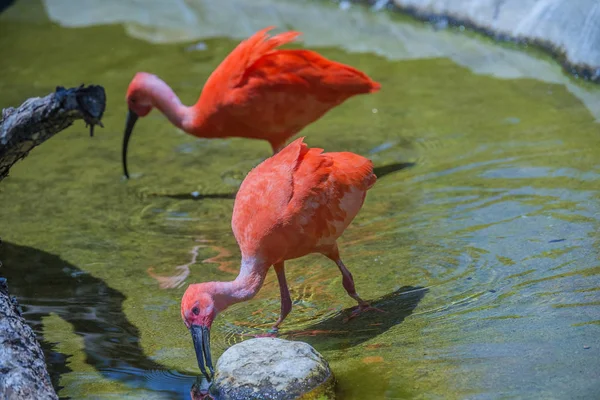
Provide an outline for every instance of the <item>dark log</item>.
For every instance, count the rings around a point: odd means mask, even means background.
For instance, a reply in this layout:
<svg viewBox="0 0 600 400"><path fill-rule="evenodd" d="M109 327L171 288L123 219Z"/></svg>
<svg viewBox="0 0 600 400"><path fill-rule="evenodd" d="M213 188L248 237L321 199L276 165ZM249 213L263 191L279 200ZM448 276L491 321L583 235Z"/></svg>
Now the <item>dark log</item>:
<svg viewBox="0 0 600 400"><path fill-rule="evenodd" d="M90 136L93 136L93 130L95 125L103 126L100 121L105 110L106 98L104 87L93 85L86 87L82 86L68 89L58 86L56 91L43 98L30 98L17 108L8 108L3 110L0 122L0 181L7 176L11 167L18 161L24 158L32 149L73 124L74 120L83 119L90 128Z"/></svg>
<svg viewBox="0 0 600 400"><path fill-rule="evenodd" d="M81 86L77 88L66 89L58 86L55 92L43 98L30 98L17 108L8 108L3 110L0 122L0 181L7 176L11 167L18 161L22 159L34 148L71 125L75 120L82 119L90 126L90 137L96 124L102 126L100 121L104 112L106 101L104 88L100 86ZM33 331L22 318L16 299L9 295L6 280L0 276L0 399L16 400L27 399L58 399L47 370L44 354Z"/></svg>
<svg viewBox="0 0 600 400"><path fill-rule="evenodd" d="M53 388L46 368L45 357L32 329L27 325L20 312L16 299L9 295L6 279L0 277L0 399L13 400L37 399L41 400L59 399Z"/></svg>

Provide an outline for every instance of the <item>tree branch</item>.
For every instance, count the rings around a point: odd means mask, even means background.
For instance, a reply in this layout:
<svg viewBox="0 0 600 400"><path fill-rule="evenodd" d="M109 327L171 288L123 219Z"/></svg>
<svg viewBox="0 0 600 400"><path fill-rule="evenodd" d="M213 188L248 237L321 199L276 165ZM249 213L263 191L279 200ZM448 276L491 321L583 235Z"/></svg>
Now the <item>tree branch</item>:
<svg viewBox="0 0 600 400"><path fill-rule="evenodd" d="M50 378L46 369L45 357L33 331L21 316L16 299L8 294L6 280L0 277L0 399L27 399L54 400L58 398L52 386Z"/></svg>
<svg viewBox="0 0 600 400"><path fill-rule="evenodd" d="M11 167L18 161L24 158L32 149L73 124L74 120L83 119L90 128L90 136L93 136L93 130L95 125L103 126L100 121L105 110L106 98L105 92L102 86L91 85L87 87L82 86L68 89L58 86L56 91L43 98L32 98L27 100L17 109L11 107L3 110L0 122L0 181L6 177Z"/></svg>

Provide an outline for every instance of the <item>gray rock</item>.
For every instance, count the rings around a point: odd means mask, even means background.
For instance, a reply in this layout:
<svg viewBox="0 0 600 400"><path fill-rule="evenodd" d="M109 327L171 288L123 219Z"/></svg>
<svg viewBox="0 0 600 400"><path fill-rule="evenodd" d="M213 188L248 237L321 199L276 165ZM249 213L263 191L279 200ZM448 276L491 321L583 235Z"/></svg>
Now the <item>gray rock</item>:
<svg viewBox="0 0 600 400"><path fill-rule="evenodd" d="M27 325L21 316L15 299L9 296L6 281L0 277L0 399L7 400L28 400L32 399L41 400L53 400L58 398L51 384L50 378L46 369L45 357L32 329Z"/></svg>
<svg viewBox="0 0 600 400"><path fill-rule="evenodd" d="M210 392L215 398L236 400L243 399L334 399L333 387L334 383L334 377L327 362L316 350L306 343L272 338L259 338L248 340L230 347L220 358L217 363L215 377Z"/></svg>
<svg viewBox="0 0 600 400"><path fill-rule="evenodd" d="M570 69L595 81L600 81L600 3L596 0L467 0L459 1L437 0L392 0L396 6L417 16L425 19L438 18L446 18L458 24L463 24L484 31L492 36L527 41L549 49Z"/></svg>

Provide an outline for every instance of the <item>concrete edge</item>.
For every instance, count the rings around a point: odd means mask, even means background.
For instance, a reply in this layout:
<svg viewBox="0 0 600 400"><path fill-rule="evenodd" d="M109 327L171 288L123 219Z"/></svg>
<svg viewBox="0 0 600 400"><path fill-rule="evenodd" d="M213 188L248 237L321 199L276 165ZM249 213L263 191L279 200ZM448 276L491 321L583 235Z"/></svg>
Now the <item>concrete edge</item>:
<svg viewBox="0 0 600 400"><path fill-rule="evenodd" d="M406 15L420 21L426 22L444 29L448 27L457 28L463 27L473 32L483 35L496 41L514 43L518 45L526 45L542 51L550 56L561 65L564 71L575 78L600 84L600 65L594 66L583 63L576 63L569 59L565 49L549 40L517 35L512 35L494 30L487 26L466 16L456 15L452 12L444 13L435 13L424 7L409 6L401 5L393 0L342 0L357 4L366 5L378 11L384 9ZM341 0L333 0L339 2Z"/></svg>

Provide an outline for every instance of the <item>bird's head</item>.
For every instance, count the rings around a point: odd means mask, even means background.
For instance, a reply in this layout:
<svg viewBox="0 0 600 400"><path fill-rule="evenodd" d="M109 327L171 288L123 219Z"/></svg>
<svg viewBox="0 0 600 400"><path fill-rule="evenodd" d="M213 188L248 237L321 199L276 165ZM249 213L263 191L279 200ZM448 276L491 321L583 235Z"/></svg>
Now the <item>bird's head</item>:
<svg viewBox="0 0 600 400"><path fill-rule="evenodd" d="M129 178L126 161L128 144L131 135L136 122L139 117L144 117L149 114L153 107L153 82L157 80L157 76L144 72L138 72L134 77L130 83L127 91L126 98L128 109L128 113L126 121L122 151L122 157L124 173L127 178Z"/></svg>
<svg viewBox="0 0 600 400"><path fill-rule="evenodd" d="M152 82L156 79L155 75L143 72L138 72L133 78L128 87L126 97L128 108L130 112L135 114L138 117L143 117L150 113L153 107L152 94Z"/></svg>
<svg viewBox="0 0 600 400"><path fill-rule="evenodd" d="M210 328L218 312L208 283L191 284L184 294L181 303L181 313L183 321L191 334L195 350L199 368L209 381L214 373L212 362L210 347ZM207 373L206 366L210 370L210 375Z"/></svg>

